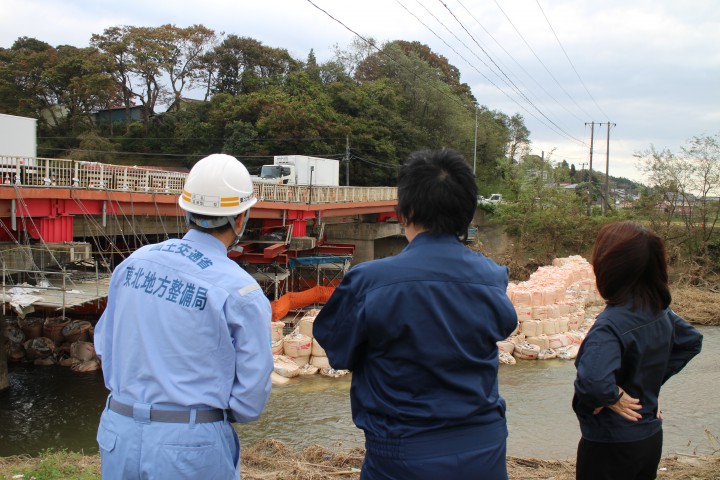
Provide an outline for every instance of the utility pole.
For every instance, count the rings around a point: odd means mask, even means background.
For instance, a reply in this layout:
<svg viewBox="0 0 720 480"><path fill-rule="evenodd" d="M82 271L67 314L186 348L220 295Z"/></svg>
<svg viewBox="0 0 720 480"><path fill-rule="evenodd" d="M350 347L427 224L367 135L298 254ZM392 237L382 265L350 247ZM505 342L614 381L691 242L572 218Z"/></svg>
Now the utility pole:
<svg viewBox="0 0 720 480"><path fill-rule="evenodd" d="M589 183L588 192L587 207L587 211L586 215L589 216L591 215L591 209L592 175L593 148L594 129L595 121L587 123L585 123L586 127L589 123L591 125L590 151L589 164L589 178L588 176Z"/></svg>
<svg viewBox="0 0 720 480"><path fill-rule="evenodd" d="M610 198L609 191L609 146L610 132L610 128L617 125L614 123L607 122L607 133L606 156L606 168L605 191L605 201L603 204L603 214L606 214L609 207L609 202ZM598 125L603 126L603 122Z"/></svg>
<svg viewBox="0 0 720 480"><path fill-rule="evenodd" d="M350 158L349 139L349 135L346 135L346 146L345 159L346 186L349 186L349 168Z"/></svg>
<svg viewBox="0 0 720 480"><path fill-rule="evenodd" d="M473 163L473 171L475 177L476 175L476 170L477 148L477 141L478 119L478 107L476 103L475 108L475 121L474 140Z"/></svg>

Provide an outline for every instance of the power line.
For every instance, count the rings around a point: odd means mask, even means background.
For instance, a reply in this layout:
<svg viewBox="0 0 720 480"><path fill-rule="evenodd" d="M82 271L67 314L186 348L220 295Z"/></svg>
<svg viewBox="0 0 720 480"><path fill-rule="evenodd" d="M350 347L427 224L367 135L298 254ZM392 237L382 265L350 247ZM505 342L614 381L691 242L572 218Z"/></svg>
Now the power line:
<svg viewBox="0 0 720 480"><path fill-rule="evenodd" d="M537 81L534 75L532 75L517 61L511 53L506 50L503 46L492 34L472 13L460 0L456 0L457 2L467 13L483 30L495 43L525 74L532 81L549 97L559 106L565 110L569 114L576 118L580 122L584 121L582 119L557 100L551 93L547 91L541 83Z"/></svg>
<svg viewBox="0 0 720 480"><path fill-rule="evenodd" d="M556 33L543 9L538 0L535 0L549 27L556 39L565 56L583 87L593 102L603 115L607 118L609 117L603 110L595 100L591 93L589 91L579 74Z"/></svg>
<svg viewBox="0 0 720 480"><path fill-rule="evenodd" d="M541 65L542 65L553 80L570 99L586 116L590 116L578 103L565 89L540 58L524 37L522 34L496 0L494 2L514 29L519 36Z"/></svg>
<svg viewBox="0 0 720 480"><path fill-rule="evenodd" d="M570 134L548 117L522 92L482 46L480 44L443 0L438 1L447 9L450 14L473 41L510 83L517 93L543 117L548 120L551 124L559 130L559 132L557 132L578 143L583 144L584 142ZM533 115L537 119L542 123L549 128L549 126ZM469 47L462 42L465 47L469 49Z"/></svg>
<svg viewBox="0 0 720 480"><path fill-rule="evenodd" d="M397 164L391 164L374 161L363 158L358 156L354 154L351 154L350 158L375 166L383 168L398 170L401 166Z"/></svg>

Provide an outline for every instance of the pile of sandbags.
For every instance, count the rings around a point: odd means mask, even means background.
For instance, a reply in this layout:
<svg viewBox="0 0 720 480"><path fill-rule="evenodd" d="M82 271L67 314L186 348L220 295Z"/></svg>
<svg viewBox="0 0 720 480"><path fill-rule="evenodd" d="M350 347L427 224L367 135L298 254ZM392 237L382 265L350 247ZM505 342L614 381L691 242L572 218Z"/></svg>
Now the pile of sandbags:
<svg viewBox="0 0 720 480"><path fill-rule="evenodd" d="M91 372L100 368L100 362L95 353L94 346L91 340L93 332L93 326L89 321L73 320L66 317L28 317L22 318L4 317L0 326L5 330L5 335L8 340L5 346L8 362L12 363L25 362L30 362L40 366L60 365L71 367L74 371L85 372Z"/></svg>
<svg viewBox="0 0 720 480"><path fill-rule="evenodd" d="M592 266L581 256L572 256L555 259L552 266L541 267L531 275L528 281L508 284L507 295L515 307L519 322L517 330L505 342L498 342L500 363L510 363L507 358L509 354L520 359L543 359L560 358L571 359L576 357L579 346L593 322L598 305L603 305L603 301L597 290ZM508 343L513 344L513 349L509 351Z"/></svg>
<svg viewBox="0 0 720 480"><path fill-rule="evenodd" d="M331 367L324 350L314 338L313 333L313 326L315 318L320 310L313 309L306 312L301 318L291 333L282 337L282 356L273 349L275 364L274 373L282 377L291 378L301 375L312 375L318 372L325 376L338 377L350 373L346 370L336 370ZM276 384L285 383L282 381L277 381ZM275 343L275 335L272 339ZM272 322L274 324L283 322ZM292 368L292 364L297 368Z"/></svg>

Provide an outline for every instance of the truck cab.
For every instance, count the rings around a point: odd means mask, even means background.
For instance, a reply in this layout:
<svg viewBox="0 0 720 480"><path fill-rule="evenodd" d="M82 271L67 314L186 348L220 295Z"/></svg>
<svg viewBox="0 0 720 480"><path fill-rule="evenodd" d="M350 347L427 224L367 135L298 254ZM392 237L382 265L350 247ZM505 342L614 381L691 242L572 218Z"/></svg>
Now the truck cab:
<svg viewBox="0 0 720 480"><path fill-rule="evenodd" d="M295 174L293 165L262 165L259 179L263 182L278 184L295 184Z"/></svg>

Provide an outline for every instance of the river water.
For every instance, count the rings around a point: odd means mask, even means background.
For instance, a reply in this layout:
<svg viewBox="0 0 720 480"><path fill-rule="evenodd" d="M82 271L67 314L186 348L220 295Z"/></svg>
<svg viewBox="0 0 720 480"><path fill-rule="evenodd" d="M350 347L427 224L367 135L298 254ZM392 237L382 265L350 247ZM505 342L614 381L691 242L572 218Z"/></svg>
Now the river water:
<svg viewBox="0 0 720 480"><path fill-rule="evenodd" d="M36 367L32 365L10 365L10 388L0 393L0 456L37 453L48 448L96 453L95 432L107 393L100 372L82 374L63 367ZM544 361L522 361L512 366L502 365L500 369L500 390L508 405L507 415L509 427L508 455L554 459L573 458L580 433L570 405L575 371L572 361L548 360ZM363 434L352 424L349 400L350 376L333 379L317 375L294 379L285 386L274 387L268 406L258 422L238 426L241 441L246 445L263 438L274 438L296 448L317 444L333 449L344 449L363 445ZM705 430L720 438L720 366L720 327L703 327L704 341L703 351L678 375L669 380L662 390L661 399L664 415L664 453L708 454L714 450Z"/></svg>

